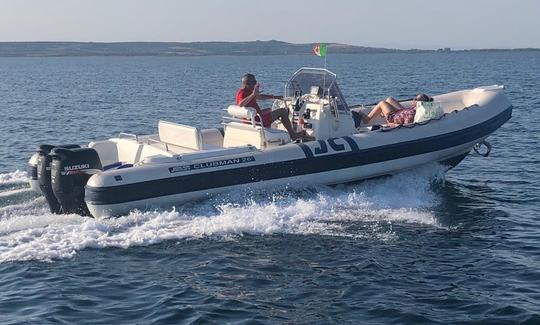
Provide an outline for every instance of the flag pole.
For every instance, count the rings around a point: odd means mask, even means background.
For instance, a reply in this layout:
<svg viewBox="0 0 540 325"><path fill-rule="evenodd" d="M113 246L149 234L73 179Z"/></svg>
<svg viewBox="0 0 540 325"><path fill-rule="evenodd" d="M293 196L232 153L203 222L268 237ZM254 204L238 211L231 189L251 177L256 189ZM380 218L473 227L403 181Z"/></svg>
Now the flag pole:
<svg viewBox="0 0 540 325"><path fill-rule="evenodd" d="M324 93L326 89L325 83L326 75L326 55L324 58L324 70L325 68L323 79L323 99L324 97Z"/></svg>
<svg viewBox="0 0 540 325"><path fill-rule="evenodd" d="M316 55L320 57L324 57L324 68L325 72L323 78L323 99L324 97L324 93L326 85L326 80L327 60L326 58L327 54L327 47L326 43L317 43L313 49L313 51ZM328 91L328 95L329 97L329 93Z"/></svg>
<svg viewBox="0 0 540 325"><path fill-rule="evenodd" d="M327 56L326 45L325 43L324 60L324 69L325 71L323 79L323 96L324 98L325 84L326 75L327 65ZM329 90L328 92L328 98L329 96Z"/></svg>

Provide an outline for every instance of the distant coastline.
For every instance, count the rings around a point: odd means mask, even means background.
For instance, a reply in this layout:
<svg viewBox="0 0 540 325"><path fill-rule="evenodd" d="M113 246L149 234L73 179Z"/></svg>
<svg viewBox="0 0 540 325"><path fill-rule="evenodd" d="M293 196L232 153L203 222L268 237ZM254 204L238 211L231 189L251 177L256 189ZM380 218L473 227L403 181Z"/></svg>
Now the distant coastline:
<svg viewBox="0 0 540 325"><path fill-rule="evenodd" d="M54 57L77 56L208 56L223 55L242 56L311 54L313 43L296 44L272 40L270 41L223 42L114 42L110 43L100 42L0 42L0 57ZM329 54L355 54L378 53L439 53L462 52L507 51L540 51L538 48L501 49L483 49L453 50L449 48L442 48L435 50L407 49L396 49L358 46L336 43L327 43Z"/></svg>

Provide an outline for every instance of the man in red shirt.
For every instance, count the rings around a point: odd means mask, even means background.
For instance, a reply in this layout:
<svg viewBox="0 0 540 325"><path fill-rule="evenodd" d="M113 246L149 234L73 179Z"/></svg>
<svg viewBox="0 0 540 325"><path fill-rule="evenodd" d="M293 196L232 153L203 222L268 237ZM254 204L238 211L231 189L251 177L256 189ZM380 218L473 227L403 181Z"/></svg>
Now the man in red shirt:
<svg viewBox="0 0 540 325"><path fill-rule="evenodd" d="M303 137L305 135L305 131L298 133L294 131L289 116L287 109L281 108L273 111L269 108L265 109L261 109L257 103L257 99L261 100L274 99L283 99L283 96L278 96L261 94L259 89L260 85L253 74L247 73L242 77L242 84L236 95L236 103L238 106L255 108L257 112L261 117L262 121L257 117L257 122L260 122L265 127L271 127L272 122L280 118L282 124L287 130L293 140Z"/></svg>

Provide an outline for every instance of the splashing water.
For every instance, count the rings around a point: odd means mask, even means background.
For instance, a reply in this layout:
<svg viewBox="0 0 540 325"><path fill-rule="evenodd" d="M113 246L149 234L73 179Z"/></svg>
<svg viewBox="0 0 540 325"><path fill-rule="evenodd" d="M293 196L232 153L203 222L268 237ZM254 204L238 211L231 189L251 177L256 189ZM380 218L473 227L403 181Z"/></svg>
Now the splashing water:
<svg viewBox="0 0 540 325"><path fill-rule="evenodd" d="M216 196L212 198L165 211L134 211L123 217L99 220L72 215L57 215L49 213L44 198L34 196L22 202L0 206L0 262L28 260L48 261L72 257L79 251L85 248L128 247L154 244L169 240L177 240L208 237L227 240L245 234L313 234L329 236L348 236L363 239L389 241L396 239L396 235L388 225L392 223L416 224L435 227L441 227L430 210L439 202L432 188L432 180L441 180L444 173L442 166L432 165L421 169L407 172L388 178L369 181L356 185L303 189L279 188L272 191L241 191L237 193ZM0 174L0 180L14 184L26 180L26 174L18 171L8 174ZM350 226L358 223L370 226L351 230Z"/></svg>
<svg viewBox="0 0 540 325"><path fill-rule="evenodd" d="M26 172L24 171L17 170L15 171L10 173L0 174L0 185L8 185L19 184L28 182L28 177Z"/></svg>

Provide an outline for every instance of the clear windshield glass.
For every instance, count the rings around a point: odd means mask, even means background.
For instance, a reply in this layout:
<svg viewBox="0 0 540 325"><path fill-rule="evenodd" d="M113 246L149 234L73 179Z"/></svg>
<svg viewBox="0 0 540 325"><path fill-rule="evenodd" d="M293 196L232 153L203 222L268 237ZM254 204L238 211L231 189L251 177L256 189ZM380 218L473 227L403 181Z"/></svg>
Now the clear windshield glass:
<svg viewBox="0 0 540 325"><path fill-rule="evenodd" d="M344 110L348 111L348 107L338 86L336 80L336 75L333 73L325 69L307 68L302 68L294 73L290 80L286 83L285 96L288 97L293 97L311 93L313 94L317 94L321 97L328 97L328 96L336 98L335 102L338 106L338 110Z"/></svg>

